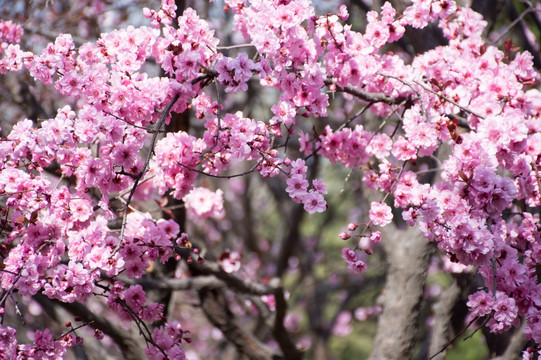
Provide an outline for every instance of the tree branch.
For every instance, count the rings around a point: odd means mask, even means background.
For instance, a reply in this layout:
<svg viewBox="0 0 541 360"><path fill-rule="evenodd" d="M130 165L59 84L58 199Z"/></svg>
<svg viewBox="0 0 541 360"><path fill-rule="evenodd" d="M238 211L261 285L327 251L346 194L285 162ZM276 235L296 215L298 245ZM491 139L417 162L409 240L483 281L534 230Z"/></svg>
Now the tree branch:
<svg viewBox="0 0 541 360"><path fill-rule="evenodd" d="M292 340L290 335L284 325L284 319L287 312L287 303L284 294L283 289L278 288L275 293L276 313L275 315L274 326L272 330L273 334L281 349L284 354L285 359L292 360L298 359L302 358L302 354L297 348L295 344Z"/></svg>
<svg viewBox="0 0 541 360"><path fill-rule="evenodd" d="M100 316L95 312L89 310L85 305L78 302L68 303L61 302L57 300L51 300L40 294L33 296L41 302L45 300L63 308L75 316L78 316L85 322L94 329L98 329L113 339L113 340L119 347L121 352L125 359L129 360L146 359L143 351L137 341L124 329L117 326L105 318Z"/></svg>
<svg viewBox="0 0 541 360"><path fill-rule="evenodd" d="M204 288L212 288L214 289L227 287L226 283L211 275L206 276L200 276L181 279L167 279L143 278L135 280L131 279L122 279L123 282L130 285L139 284L145 289L178 291L179 290L200 290Z"/></svg>
<svg viewBox="0 0 541 360"><path fill-rule="evenodd" d="M399 104L408 99L403 97L398 97L394 98L378 93L372 93L359 89L350 86L342 87L338 86L335 81L328 79L324 83L328 86L332 85L336 87L336 91L343 92L347 93L356 97L362 100L372 103L377 103L382 102L390 105Z"/></svg>
<svg viewBox="0 0 541 360"><path fill-rule="evenodd" d="M201 307L207 317L213 325L220 329L226 338L234 344L240 354L252 360L268 360L273 359L275 355L272 350L260 342L251 334L244 329L229 308L228 302L222 290L216 289L204 289L199 292L201 303Z"/></svg>
<svg viewBox="0 0 541 360"><path fill-rule="evenodd" d="M201 285L206 281L211 287L215 286L214 290L202 286L199 293L202 301L202 307L204 308L203 300L208 301L209 309L204 310L210 321L223 331L227 338L228 328L224 327L221 320L224 316L229 317L229 309L225 308L218 310L211 311L210 309L219 303L224 295L218 287L226 286L234 292L260 296L270 294L274 295L276 305L274 324L272 330L274 336L284 354L285 359L292 360L301 358L302 354L296 347L283 323L287 310L287 303L283 289L278 278L271 280L268 285L248 282L224 271L217 263L211 262L206 262L201 264L194 261L189 263L189 267L195 277L190 280L189 279L167 280L161 280L165 284L181 287L191 285ZM241 329L234 329L232 336L239 339L243 343L239 345L230 339L238 347L242 344L242 348L247 345L250 349L255 345L249 345L252 343L251 336ZM185 250L181 248L176 248L177 253L186 258ZM203 281L196 280L202 275L206 275Z"/></svg>

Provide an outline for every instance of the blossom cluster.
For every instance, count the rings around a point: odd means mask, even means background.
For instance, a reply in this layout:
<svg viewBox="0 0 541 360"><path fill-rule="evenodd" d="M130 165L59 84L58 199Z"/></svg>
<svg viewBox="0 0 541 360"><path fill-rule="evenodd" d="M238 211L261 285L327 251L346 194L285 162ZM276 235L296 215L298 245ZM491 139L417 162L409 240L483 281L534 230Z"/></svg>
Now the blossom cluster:
<svg viewBox="0 0 541 360"><path fill-rule="evenodd" d="M294 202L302 203L306 211L311 214L318 212L322 212L326 210L327 205L324 199L323 195L328 193L326 187L321 180L316 179L312 181L313 189L308 190L309 183L306 177L307 167L304 160L298 159L292 162L288 161L291 167L290 176L287 180L287 186L286 191Z"/></svg>
<svg viewBox="0 0 541 360"><path fill-rule="evenodd" d="M155 329L152 335L153 344L148 347L145 351L145 353L150 360L177 359L182 360L186 359L186 355L181 346L183 341L188 343L192 340L187 337L187 333L178 322L171 322L164 326Z"/></svg>
<svg viewBox="0 0 541 360"><path fill-rule="evenodd" d="M343 248L342 251L342 257L345 261L346 262L349 269L355 272L359 272L359 273L366 269L366 263L358 258L357 255L354 250L347 248Z"/></svg>
<svg viewBox="0 0 541 360"><path fill-rule="evenodd" d="M234 15L234 27L258 52L252 60L242 51L232 58L221 53L213 29L190 8L175 20L176 2L163 0L160 10L143 10L153 27L131 27L102 34L96 42L76 46L70 34L62 34L36 54L20 50L22 26L0 20L0 74L26 68L34 80L52 88L60 95L75 101L59 109L53 119L20 120L0 143L0 190L2 221L0 288L8 293L16 290L23 296L43 295L63 302L84 301L97 294L107 296L107 306L125 321L151 321L164 320L161 305L150 302L140 285L127 286L118 278L139 279L155 261L170 260L181 229L173 220L157 219L131 206L132 199L150 199L167 194L184 201L191 219L224 218L223 191L197 186L198 177L226 174L239 163L247 163L264 178L284 176L288 196L311 214L327 210L325 183L308 177L308 158L318 156L352 169L364 169L362 180L367 187L385 193L384 200L371 202L367 225L385 226L394 220L391 204L409 226L417 226L451 261L478 268L487 288L470 296L468 304L474 316L487 316L491 332L504 332L526 318L526 336L541 345L541 288L535 272L541 259L541 220L529 210L541 205L541 92L530 87L537 79L530 53L507 54L482 40L486 22L471 9L459 7L451 0L416 0L400 16L387 1L379 12L369 11L364 33L342 23L349 17L345 6L338 13L317 16L309 1L224 1ZM227 93L244 92L255 75L261 86L276 89L280 94L267 119L256 119L240 111L224 113L224 106L204 91L213 81ZM344 101L368 105L373 115L387 119L400 118L392 132L383 124L375 129L349 121L335 130L328 124L320 131L307 132L304 119L327 117L330 98L345 90ZM35 332L33 344L16 344L14 328L0 326L0 354L34 357L60 357L75 342L71 334L55 339L48 330ZM437 20L449 44L417 55L408 64L398 55L380 50L388 43L398 41L407 27L421 28ZM186 358L181 343L187 333L177 322L171 322L153 331L146 353L150 359ZM342 257L353 272L360 272L367 267L362 257L382 238L377 230L366 236L363 230L355 249L343 248ZM433 184L420 181L414 167L418 161L432 156L444 144L451 152L441 165L441 179ZM203 129L199 134L181 131L159 135L172 120L171 112L180 113L192 108ZM226 273L239 270L242 252L231 250L220 261ZM292 158L277 142L298 137L302 158ZM152 76L144 70L149 63L157 63L166 76ZM120 212L111 203L117 201L127 206ZM107 291L96 284L108 281ZM339 236L346 241L351 233L345 232ZM348 227L348 232L356 231L357 223ZM120 233L112 224L122 222Z"/></svg>
<svg viewBox="0 0 541 360"><path fill-rule="evenodd" d="M183 199L189 212L196 218L206 218L211 217L219 220L224 217L223 198L223 192L220 188L215 192L203 187L197 187L188 194Z"/></svg>

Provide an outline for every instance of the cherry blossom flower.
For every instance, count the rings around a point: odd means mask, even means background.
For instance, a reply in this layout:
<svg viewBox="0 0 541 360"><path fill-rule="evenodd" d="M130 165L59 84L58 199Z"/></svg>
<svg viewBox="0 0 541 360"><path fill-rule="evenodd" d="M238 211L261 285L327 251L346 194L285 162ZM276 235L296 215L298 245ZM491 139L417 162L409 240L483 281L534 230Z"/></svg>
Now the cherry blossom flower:
<svg viewBox="0 0 541 360"><path fill-rule="evenodd" d="M384 226L388 224L392 221L393 216L390 207L384 203L380 202L372 202L369 213L370 221L376 225L380 226Z"/></svg>
<svg viewBox="0 0 541 360"><path fill-rule="evenodd" d="M350 312L348 311L343 311L339 313L335 323L332 330L332 333L337 336L344 337L350 335L353 330L351 323L352 317Z"/></svg>
<svg viewBox="0 0 541 360"><path fill-rule="evenodd" d="M242 254L236 251L228 250L221 254L219 258L219 262L223 270L228 273L231 273L239 270L241 266L241 260Z"/></svg>
<svg viewBox="0 0 541 360"><path fill-rule="evenodd" d="M224 216L223 201L223 191L219 189L215 192L203 187L197 187L184 197L184 200L187 208L191 215L201 219L212 217L218 219L222 218Z"/></svg>
<svg viewBox="0 0 541 360"><path fill-rule="evenodd" d="M539 180L541 93L532 87L537 79L531 53L514 53L510 42L503 50L485 43L482 34L487 24L477 13L450 0L416 0L399 15L388 1L379 13L370 10L364 35L343 22L349 15L344 5L335 13L318 16L308 0L263 1L225 0L225 7L233 12L233 28L258 52L252 60L244 49L228 53L217 47L219 41L210 25L189 8L177 19L178 29L171 26L176 14L175 0L162 0L159 10L142 10L153 27L131 27L102 34L96 42L76 45L71 35L62 34L35 53L23 51L23 26L0 19L0 74L27 69L31 77L61 95L77 99L71 106L63 106L52 119L20 119L0 143L0 193L4 233L0 287L30 297L38 293L63 302L85 301L94 294L97 277L115 279L121 273L128 278L140 278L155 260L164 263L173 256L173 244L188 248L188 237L173 220L155 220L132 203L120 236L109 227L121 216L112 199L151 200L166 193L185 201L188 216L197 222L211 217L219 220L224 218L223 191L194 186L201 172L213 177L243 162L253 162L262 178L286 174L286 192L310 214L326 211L327 186L320 180L307 181L308 166L315 156L352 169L363 169L362 185L394 197L394 210L401 211L406 224L415 226L443 252L441 268L458 273L477 266L487 289L468 296L472 316L487 317L490 331L501 333L526 318L526 337L541 344L541 301L536 269L541 260L540 219L531 209L541 206ZM33 344L18 344L13 328L0 326L0 353L12 358L63 357L67 348L82 341L75 334L56 337L48 330L35 332ZM229 95L246 91L253 75L259 76L259 84L279 91L268 122L229 112L232 104L203 89L213 81ZM128 287L118 280L106 292L108 306L126 321L138 316L148 322L163 320L163 305L146 302L147 296L140 284ZM450 44L432 49L407 60L380 50L403 36L406 27L422 28L435 20ZM171 322L154 330L146 355L151 359L186 358L181 342L189 340L179 323ZM366 269L364 258L381 239L381 233L367 226L366 233L352 235L359 225L352 222L339 238L360 237L356 249L341 250L349 270L358 273ZM181 131L152 138L150 131L159 121L170 103L172 112L181 113L192 107L202 131ZM401 114L395 132L355 124L371 118L364 115L349 117L359 105L356 90L401 101L369 102L371 114L394 121ZM449 149L448 158L443 160L441 178L429 183L422 179L422 164L444 143ZM372 202L368 217L373 225L384 226L393 220L393 209L384 202ZM224 271L232 273L241 269L241 251L227 250L218 260ZM340 313L333 333L344 336L350 332L351 313ZM155 76L145 70L150 63L157 63L168 76ZM297 150L281 146L282 142L297 145L306 159L286 157ZM313 128L304 118L335 117ZM330 95L343 101L343 110L330 107ZM267 295L264 299L274 311L276 298ZM65 184L54 187L58 175ZM166 125L175 119L166 113ZM209 226L209 237L218 230ZM507 216L507 208L519 216ZM359 310L359 319L368 316Z"/></svg>
<svg viewBox="0 0 541 360"><path fill-rule="evenodd" d="M303 175L299 174L295 174L286 181L288 185L286 191L292 198L296 198L300 199L304 195L307 193L308 186L308 182Z"/></svg>
<svg viewBox="0 0 541 360"><path fill-rule="evenodd" d="M493 305L493 300L491 295L484 291L478 291L468 297L467 305L471 310L473 316L481 316L488 315L492 311Z"/></svg>
<svg viewBox="0 0 541 360"><path fill-rule="evenodd" d="M304 206L304 209L310 214L317 212L323 212L327 209L327 204L322 195L314 190L311 190L303 196L301 200Z"/></svg>
<svg viewBox="0 0 541 360"><path fill-rule="evenodd" d="M489 321L488 325L492 332L500 332L505 330L511 327L516 321L517 317L518 309L513 298L509 297L503 292L497 291L493 306L494 312L494 318Z"/></svg>

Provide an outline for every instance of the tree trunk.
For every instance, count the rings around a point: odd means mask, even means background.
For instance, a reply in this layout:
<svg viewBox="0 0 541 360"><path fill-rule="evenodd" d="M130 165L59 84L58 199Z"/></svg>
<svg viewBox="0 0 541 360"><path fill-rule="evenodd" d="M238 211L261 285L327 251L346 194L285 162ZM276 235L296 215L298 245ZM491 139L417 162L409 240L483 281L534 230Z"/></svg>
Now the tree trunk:
<svg viewBox="0 0 541 360"><path fill-rule="evenodd" d="M380 298L383 309L378 321L378 327L370 360L378 360L383 359L388 360L409 358L414 345L428 265L432 252L431 247L417 228L409 228L404 232L389 226L382 231L382 242L388 261L388 270L385 287Z"/></svg>

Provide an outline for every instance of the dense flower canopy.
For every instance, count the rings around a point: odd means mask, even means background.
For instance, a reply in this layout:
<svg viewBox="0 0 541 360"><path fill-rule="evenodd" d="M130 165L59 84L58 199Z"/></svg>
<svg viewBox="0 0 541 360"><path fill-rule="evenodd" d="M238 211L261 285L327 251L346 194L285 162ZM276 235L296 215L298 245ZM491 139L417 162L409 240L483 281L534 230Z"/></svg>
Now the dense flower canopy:
<svg viewBox="0 0 541 360"><path fill-rule="evenodd" d="M163 263L175 257L201 264L205 262L176 222L133 209L133 203L169 196L186 202L187 216L196 221L224 218L224 191L207 189L200 181L206 177L232 176L244 162L263 179L283 177L287 186L280 190L310 214L326 212L327 184L310 176L308 164L318 157L351 169L363 169L363 186L381 192L380 201L372 201L368 215L339 235L345 240L355 237L360 243L341 251L348 268L357 274L366 270L365 257L383 236L378 230L400 217L410 226L415 226L455 264L477 267L486 287L470 295L468 303L472 317L487 317L486 327L499 334L526 321L526 336L541 346L541 285L536 271L541 260L541 227L538 209L541 204L541 92L535 88L537 74L529 52L502 51L482 38L486 23L480 15L449 0L416 0L399 15L387 1L379 12L369 11L365 31L360 33L347 24L348 10L344 5L335 13L317 14L309 0L225 0L226 10L234 16L234 29L248 44L235 55L224 52L212 26L189 7L176 19L176 3L164 0L159 10L143 10L149 26L129 27L102 34L98 41L76 44L70 34L61 34L38 54L20 48L23 28L15 22L0 20L0 73L27 71L34 80L73 100L50 119L20 119L0 142L0 289L0 317L12 292L28 297L40 294L64 303L86 302L95 297L105 298L107 307L123 319L139 324L161 322L154 330L140 330L148 345L144 353L151 359L183 359L187 331L178 322L165 320L163 304L150 300L137 282L155 261ZM78 341L73 331L54 338L49 329L37 330L31 343L16 343L14 327L0 325L0 358L60 358ZM225 112L217 87L227 96L249 91L255 80L262 87L275 89L280 95L265 119L240 112ZM421 28L436 22L449 43L408 59L386 50L386 46L401 39L407 27ZM364 106L359 113L372 112L382 123L373 128L348 119L338 128L310 129L302 123L308 118L327 118L330 98L343 95L346 101ZM449 152L440 165L441 177L431 184L420 180L414 166L445 148ZM192 110L203 129L200 134L181 131L162 134L173 115ZM226 274L239 270L241 249L233 249L219 261ZM159 63L164 76L155 76L146 71L146 64ZM288 140L299 143L299 152L288 152Z"/></svg>

